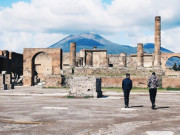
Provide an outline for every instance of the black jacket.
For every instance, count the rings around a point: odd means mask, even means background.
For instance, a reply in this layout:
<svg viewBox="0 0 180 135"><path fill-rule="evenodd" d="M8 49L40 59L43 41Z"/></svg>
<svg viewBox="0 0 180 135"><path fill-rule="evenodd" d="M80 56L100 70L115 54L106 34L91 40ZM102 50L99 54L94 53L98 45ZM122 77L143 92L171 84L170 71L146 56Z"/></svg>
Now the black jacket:
<svg viewBox="0 0 180 135"><path fill-rule="evenodd" d="M131 80L128 78L127 78L123 80L122 83L122 87L123 91L130 91L132 88L132 80Z"/></svg>

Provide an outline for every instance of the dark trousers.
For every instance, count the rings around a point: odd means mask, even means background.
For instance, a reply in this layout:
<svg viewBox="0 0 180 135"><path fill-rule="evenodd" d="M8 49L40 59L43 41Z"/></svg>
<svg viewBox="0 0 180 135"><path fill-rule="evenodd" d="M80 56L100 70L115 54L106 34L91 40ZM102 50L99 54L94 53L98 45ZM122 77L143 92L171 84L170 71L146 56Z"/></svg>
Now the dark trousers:
<svg viewBox="0 0 180 135"><path fill-rule="evenodd" d="M124 100L125 106L129 106L129 99L130 91L128 90L124 90Z"/></svg>
<svg viewBox="0 0 180 135"><path fill-rule="evenodd" d="M151 88L150 90L149 88L150 99L151 103L153 104L151 105L155 105L156 94L157 92L157 88Z"/></svg>

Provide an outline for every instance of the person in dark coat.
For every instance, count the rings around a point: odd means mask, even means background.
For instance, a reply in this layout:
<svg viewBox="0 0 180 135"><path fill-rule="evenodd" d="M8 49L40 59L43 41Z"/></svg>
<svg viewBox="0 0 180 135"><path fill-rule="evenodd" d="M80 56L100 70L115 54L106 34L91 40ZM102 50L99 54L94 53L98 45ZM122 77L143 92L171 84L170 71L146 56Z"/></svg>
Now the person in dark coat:
<svg viewBox="0 0 180 135"><path fill-rule="evenodd" d="M152 109L156 109L155 106L156 108L155 101L157 92L157 88L159 85L159 80L156 76L155 72L153 72L151 76L148 80L148 84L150 97L150 100L152 104L152 108L151 106Z"/></svg>
<svg viewBox="0 0 180 135"><path fill-rule="evenodd" d="M125 80L124 78L122 82L122 87L124 94L124 96L125 108L129 108L129 98L130 92L132 88L132 80L130 78L130 74L127 73L126 76Z"/></svg>

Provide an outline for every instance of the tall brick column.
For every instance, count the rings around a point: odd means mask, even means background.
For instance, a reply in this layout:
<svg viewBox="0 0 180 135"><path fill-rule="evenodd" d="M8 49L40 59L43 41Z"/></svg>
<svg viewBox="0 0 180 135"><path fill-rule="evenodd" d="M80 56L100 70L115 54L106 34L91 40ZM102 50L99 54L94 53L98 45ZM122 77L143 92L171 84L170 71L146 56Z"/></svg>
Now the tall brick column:
<svg viewBox="0 0 180 135"><path fill-rule="evenodd" d="M120 67L126 67L126 60L127 54L125 53L120 53Z"/></svg>
<svg viewBox="0 0 180 135"><path fill-rule="evenodd" d="M160 51L161 45L161 17L160 16L156 16L155 19L155 39L154 54L154 67L160 67L161 65L161 49Z"/></svg>
<svg viewBox="0 0 180 135"><path fill-rule="evenodd" d="M70 44L70 66L75 66L76 64L76 43L72 42Z"/></svg>
<svg viewBox="0 0 180 135"><path fill-rule="evenodd" d="M142 43L138 43L137 48L137 66L139 67L143 67L143 55L144 53L143 48L143 44Z"/></svg>

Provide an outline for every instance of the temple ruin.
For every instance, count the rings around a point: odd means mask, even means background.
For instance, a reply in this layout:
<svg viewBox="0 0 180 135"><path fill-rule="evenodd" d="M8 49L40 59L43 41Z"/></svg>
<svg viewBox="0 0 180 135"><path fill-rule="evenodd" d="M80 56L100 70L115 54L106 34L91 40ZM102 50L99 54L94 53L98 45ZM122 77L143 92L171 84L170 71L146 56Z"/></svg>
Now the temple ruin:
<svg viewBox="0 0 180 135"><path fill-rule="evenodd" d="M166 68L166 63L168 59L175 56L180 58L180 53L161 53L161 17L157 16L155 19L155 37L154 39L155 45L153 54L148 54L144 53L143 44L138 42L137 47L137 54L128 55L124 52L119 54L107 54L107 49L99 49L95 47L91 49L83 49L79 51L81 52L76 52L76 43L70 43L70 53L65 52L61 49L39 48L25 48L22 56L21 54L11 53L5 50L0 52L0 60L1 62L0 71L7 71L7 73L16 73L22 76L22 68L23 70L23 86L32 86L41 83L46 87L61 87L62 85L69 86L70 81L73 77L84 76L95 76L101 79L102 83L102 87L121 87L122 80L127 72L131 74L131 77L134 83L134 87L147 87L147 79L154 70L161 79L162 87L166 88L169 87L175 87L180 88L180 84L178 83L180 80L180 72L175 73ZM173 81L175 79L178 81Z"/></svg>

